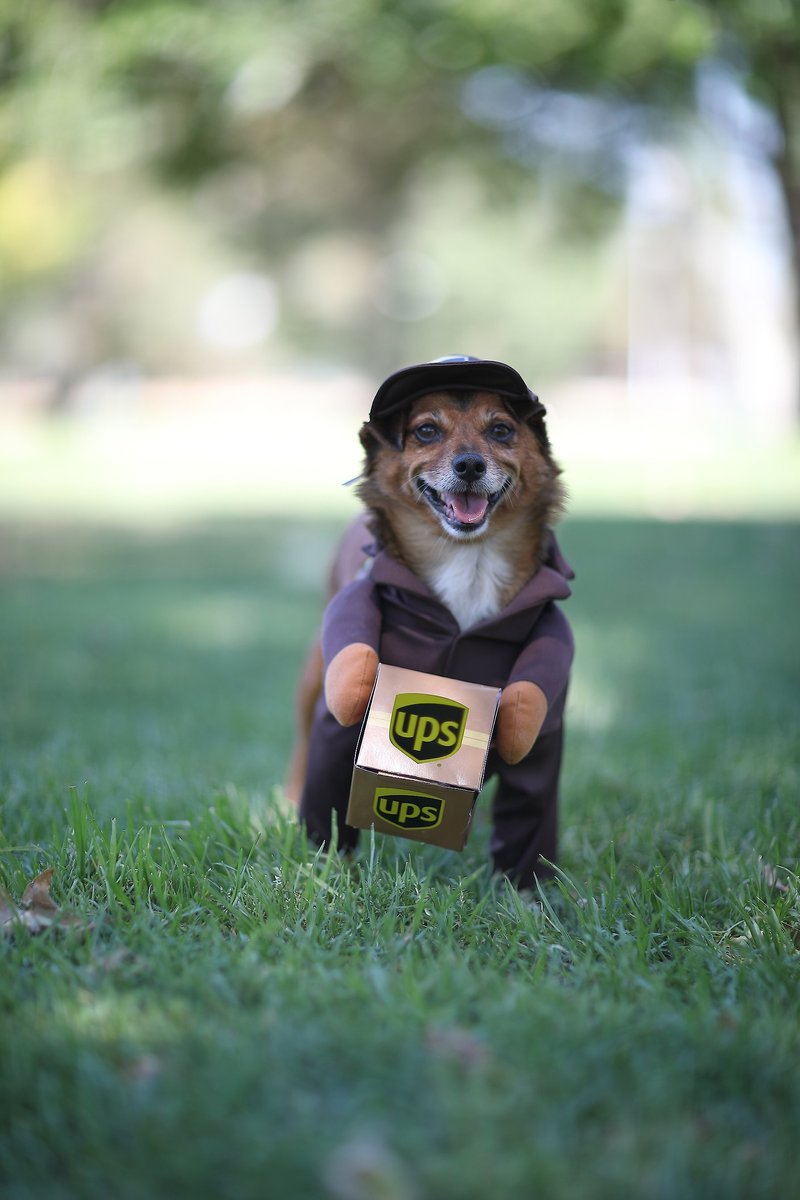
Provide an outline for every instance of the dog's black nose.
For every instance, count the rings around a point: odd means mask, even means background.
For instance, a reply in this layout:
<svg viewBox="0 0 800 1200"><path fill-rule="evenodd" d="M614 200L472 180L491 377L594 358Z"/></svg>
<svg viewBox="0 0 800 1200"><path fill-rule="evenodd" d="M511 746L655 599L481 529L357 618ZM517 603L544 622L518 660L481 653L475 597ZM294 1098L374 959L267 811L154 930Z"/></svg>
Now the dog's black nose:
<svg viewBox="0 0 800 1200"><path fill-rule="evenodd" d="M452 468L459 478L468 483L474 482L486 473L486 462L480 454L474 453L463 453L455 457L452 462Z"/></svg>

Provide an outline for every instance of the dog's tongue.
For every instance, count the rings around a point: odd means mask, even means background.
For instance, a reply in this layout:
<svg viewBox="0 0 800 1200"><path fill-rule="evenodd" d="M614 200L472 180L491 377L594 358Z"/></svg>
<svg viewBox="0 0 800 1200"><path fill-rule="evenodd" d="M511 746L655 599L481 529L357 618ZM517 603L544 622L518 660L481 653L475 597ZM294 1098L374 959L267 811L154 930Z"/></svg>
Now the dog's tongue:
<svg viewBox="0 0 800 1200"><path fill-rule="evenodd" d="M488 507L488 496L468 493L444 492L443 498L448 508L459 522L467 524L476 524L482 520Z"/></svg>

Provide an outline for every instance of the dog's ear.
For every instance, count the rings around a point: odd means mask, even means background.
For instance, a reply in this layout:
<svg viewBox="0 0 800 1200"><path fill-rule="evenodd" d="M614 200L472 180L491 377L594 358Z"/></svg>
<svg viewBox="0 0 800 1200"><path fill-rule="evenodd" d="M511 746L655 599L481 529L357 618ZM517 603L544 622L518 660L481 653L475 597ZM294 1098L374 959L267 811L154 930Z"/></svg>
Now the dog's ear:
<svg viewBox="0 0 800 1200"><path fill-rule="evenodd" d="M542 415L537 414L532 417L527 419L527 423L533 432L541 449L549 460L551 456L551 448L549 439L544 420Z"/></svg>
<svg viewBox="0 0 800 1200"><path fill-rule="evenodd" d="M381 449L387 449L398 450L402 449L404 428L404 415L400 413L379 420L371 419L363 424L360 431L360 440L366 456L366 464L367 470L371 467L377 455Z"/></svg>

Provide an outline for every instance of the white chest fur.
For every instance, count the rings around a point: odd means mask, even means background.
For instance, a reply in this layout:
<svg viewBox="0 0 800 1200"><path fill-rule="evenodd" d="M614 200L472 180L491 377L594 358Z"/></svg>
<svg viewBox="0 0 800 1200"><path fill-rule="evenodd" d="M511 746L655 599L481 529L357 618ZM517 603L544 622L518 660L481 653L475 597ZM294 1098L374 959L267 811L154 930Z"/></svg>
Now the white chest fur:
<svg viewBox="0 0 800 1200"><path fill-rule="evenodd" d="M435 563L429 564L426 573L428 585L454 615L461 629L465 629L499 612L503 606L503 598L512 578L512 569L507 556L489 543L473 544L444 544L440 558Z"/></svg>

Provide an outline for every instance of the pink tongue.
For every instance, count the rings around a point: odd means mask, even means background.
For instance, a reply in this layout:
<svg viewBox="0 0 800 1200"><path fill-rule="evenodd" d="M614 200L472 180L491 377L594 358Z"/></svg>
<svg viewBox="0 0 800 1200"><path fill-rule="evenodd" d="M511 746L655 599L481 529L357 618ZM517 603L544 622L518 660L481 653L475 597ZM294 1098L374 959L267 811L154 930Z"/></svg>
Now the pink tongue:
<svg viewBox="0 0 800 1200"><path fill-rule="evenodd" d="M444 492L443 498L448 508L459 522L470 524L481 522L485 514L488 506L488 497L467 493Z"/></svg>

